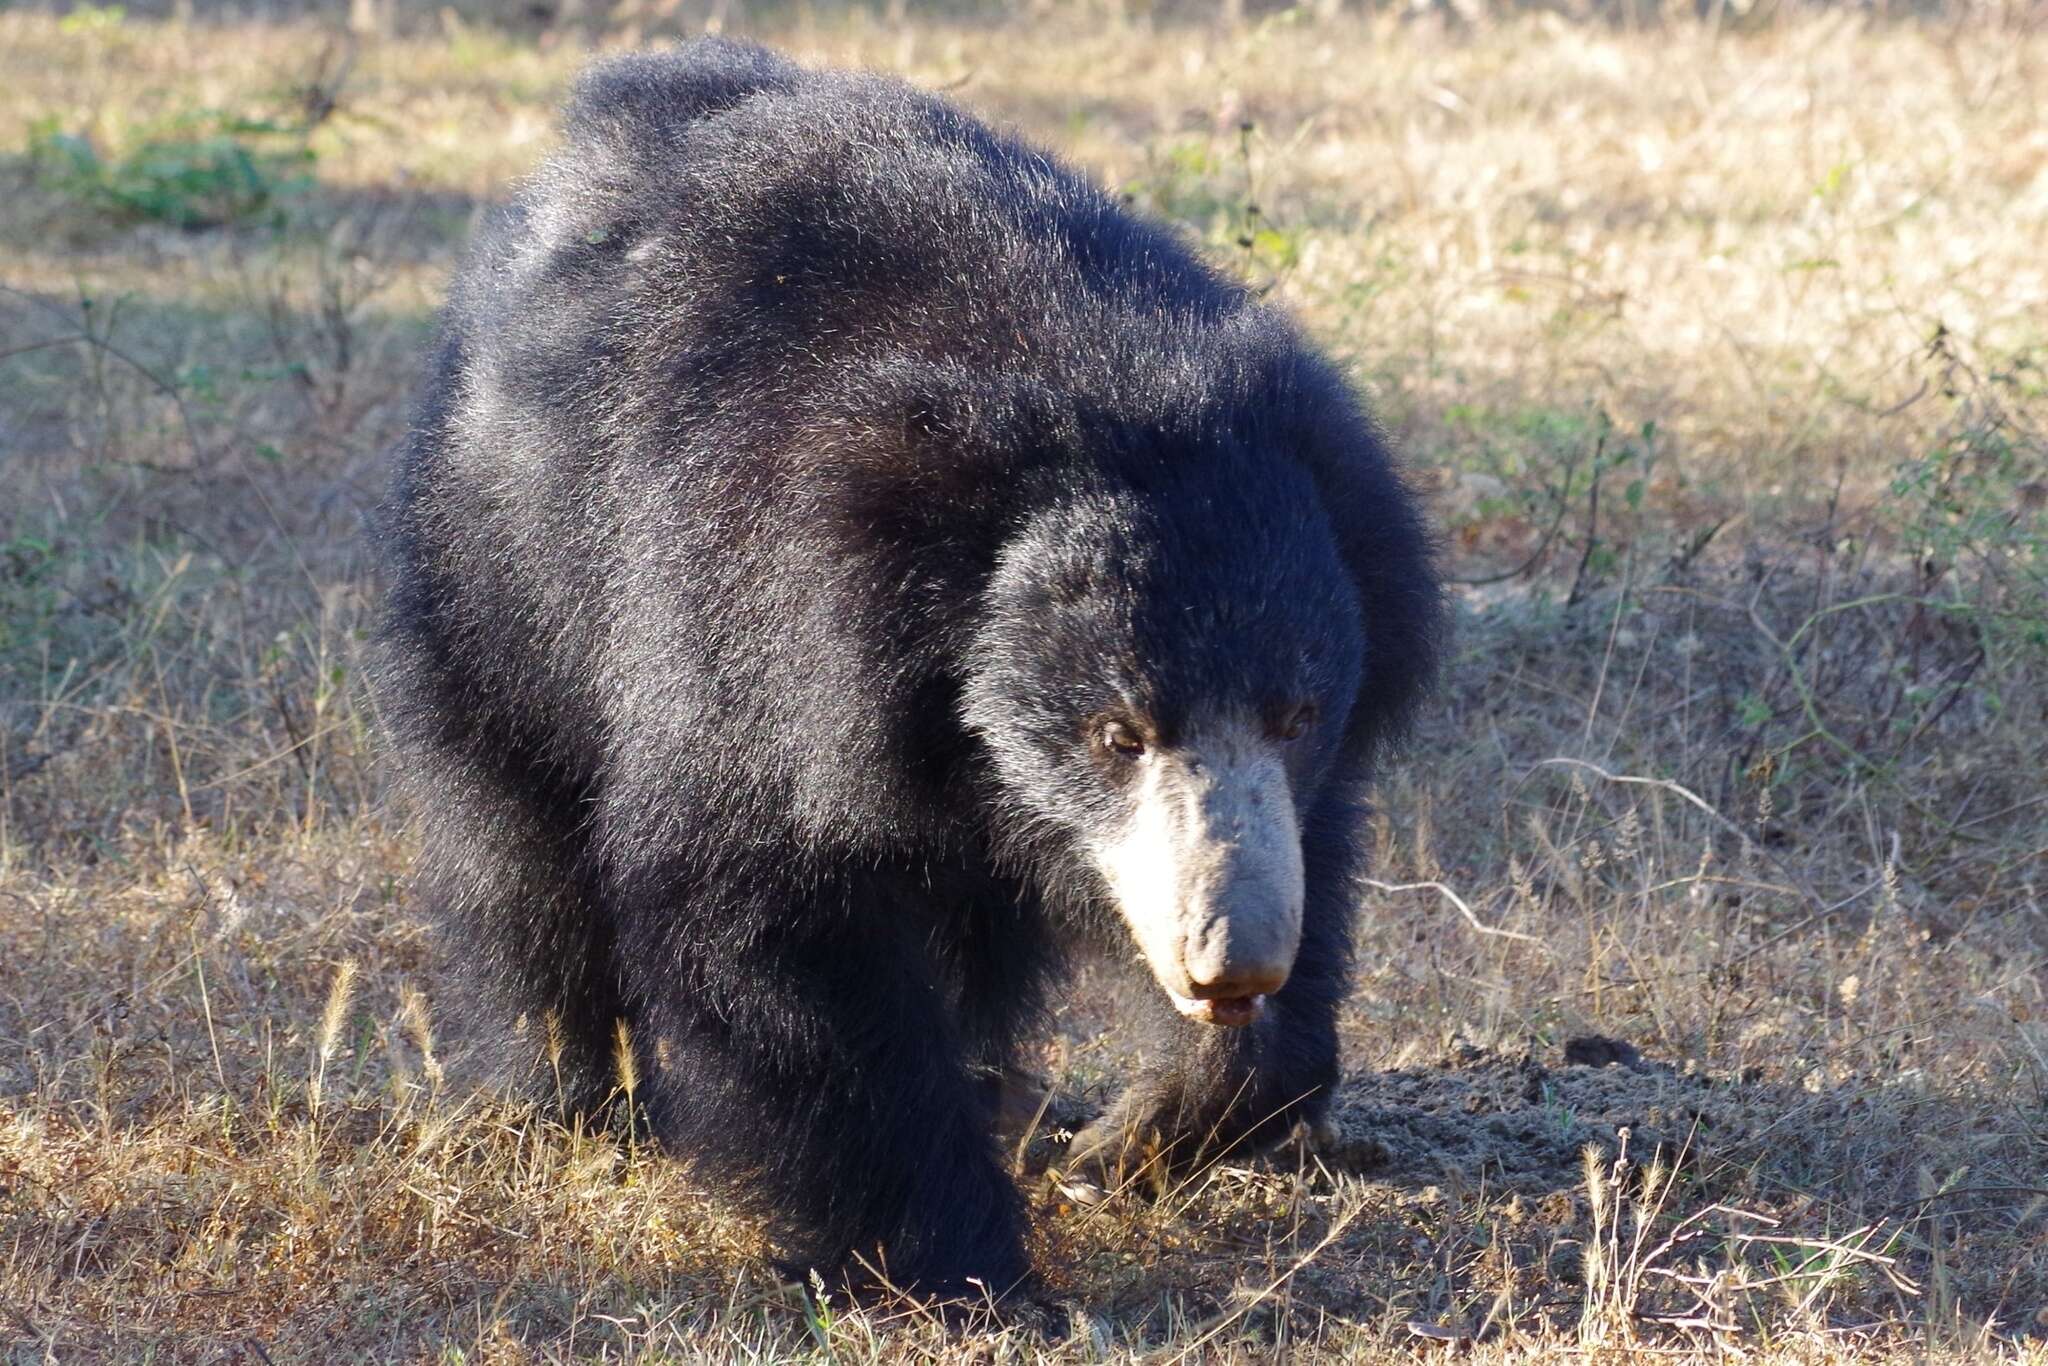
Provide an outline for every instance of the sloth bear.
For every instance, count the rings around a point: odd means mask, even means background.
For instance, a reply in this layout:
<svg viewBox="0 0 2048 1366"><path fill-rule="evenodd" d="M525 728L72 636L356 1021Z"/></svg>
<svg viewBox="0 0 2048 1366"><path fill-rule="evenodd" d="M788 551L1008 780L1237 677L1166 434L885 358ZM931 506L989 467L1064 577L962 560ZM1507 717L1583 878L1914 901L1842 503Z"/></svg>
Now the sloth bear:
<svg viewBox="0 0 2048 1366"><path fill-rule="evenodd" d="M483 230L457 280L382 524L391 580L381 692L424 829L419 887L487 1030L524 1055L534 1084L583 1113L615 1103L626 1048L638 1107L661 1140L761 1216L788 1263L853 1277L859 1264L932 1295L1002 1293L1028 1274L1022 1206L995 1137L1005 1080L1068 951L1092 942L1149 968L1120 1003L1147 1040L1129 1088L1077 1136L1064 1166L1114 1175L1128 1151L1184 1166L1272 1142L1324 1113L1339 1065L1334 1019L1349 977L1364 781L1431 673L1439 596L1422 517L1357 399L1287 321L1051 157L893 79L804 69L749 44L703 42L597 64L570 99L563 147Z"/></svg>

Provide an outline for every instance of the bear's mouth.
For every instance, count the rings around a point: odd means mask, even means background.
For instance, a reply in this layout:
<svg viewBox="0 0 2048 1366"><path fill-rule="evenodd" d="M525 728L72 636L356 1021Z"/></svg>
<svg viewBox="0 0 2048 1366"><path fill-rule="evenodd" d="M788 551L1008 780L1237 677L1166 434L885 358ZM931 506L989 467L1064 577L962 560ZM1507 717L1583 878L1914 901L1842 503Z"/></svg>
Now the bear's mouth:
<svg viewBox="0 0 2048 1366"><path fill-rule="evenodd" d="M1206 999L1195 999L1182 996L1169 990L1168 994L1179 1012L1187 1018L1222 1027L1241 1028L1254 1022L1263 1010L1266 998L1263 994Z"/></svg>

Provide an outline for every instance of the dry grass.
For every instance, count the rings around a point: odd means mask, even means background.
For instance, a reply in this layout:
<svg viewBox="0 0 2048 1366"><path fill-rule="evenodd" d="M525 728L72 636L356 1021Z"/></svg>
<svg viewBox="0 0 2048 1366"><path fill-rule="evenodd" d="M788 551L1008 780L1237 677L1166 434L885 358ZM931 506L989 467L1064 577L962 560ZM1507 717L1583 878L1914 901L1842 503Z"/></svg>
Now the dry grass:
<svg viewBox="0 0 2048 1366"><path fill-rule="evenodd" d="M471 1089L403 886L408 841L381 801L374 718L357 679L375 588L358 541L434 304L475 206L535 158L583 40L515 41L463 26L346 49L312 26L0 15L0 834L0 1340L11 1360L638 1359L1230 1359L1274 1352L1461 1351L1483 1361L1682 1348L1791 1360L2041 1353L2048 1322L2048 847L2044 483L2048 476L2048 38L2010 17L1885 27L1845 13L1782 17L1740 36L1685 22L1639 33L1537 17L1476 26L1308 15L1217 28L1056 13L995 23L807 17L760 28L806 54L903 70L1069 151L1272 287L1355 365L1437 498L1467 605L1447 689L1386 791L1337 1143L1090 1210L1037 1194L1053 1312L957 1334L913 1308L807 1311L672 1161ZM53 162L53 134L85 134L108 165L200 109L317 127L250 137L311 152L310 181L235 226L189 229L125 217ZM1079 990L1048 1053L1070 1093L1098 1099L1118 1069L1112 1004Z"/></svg>

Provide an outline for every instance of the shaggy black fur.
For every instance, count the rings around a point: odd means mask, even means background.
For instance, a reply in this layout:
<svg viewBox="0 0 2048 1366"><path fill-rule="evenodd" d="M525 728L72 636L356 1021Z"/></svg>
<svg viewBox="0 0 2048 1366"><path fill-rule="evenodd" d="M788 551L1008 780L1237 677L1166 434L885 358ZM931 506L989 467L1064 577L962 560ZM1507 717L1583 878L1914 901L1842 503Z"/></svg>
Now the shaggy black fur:
<svg viewBox="0 0 2048 1366"><path fill-rule="evenodd" d="M1143 1072L1095 1135L1147 1128L1217 1146L1264 1141L1323 1108L1336 1073L1333 1014L1348 982L1362 783L1430 672L1438 594L1417 509L1347 388L1286 322L1050 158L897 81L803 70L752 46L705 40L673 53L605 61L582 80L566 115L566 145L485 229L457 283L384 525L393 579L382 683L425 832L421 886L493 1026L535 1059L551 1026L568 1103L600 1109L613 1091L615 1022L627 1020L655 1130L761 1212L793 1261L828 1268L879 1255L892 1279L937 1291L1007 1287L1027 1273L1020 1202L991 1137L993 1077L1036 1014L1056 951L1090 932L1131 948L1078 848L1122 808L1084 733L1106 704L1144 706L1167 741L1190 713L1312 694L1324 719L1293 770L1308 872L1307 932L1294 975L1255 1027L1234 1031L1183 1023L1148 980L1128 995L1157 1032Z"/></svg>

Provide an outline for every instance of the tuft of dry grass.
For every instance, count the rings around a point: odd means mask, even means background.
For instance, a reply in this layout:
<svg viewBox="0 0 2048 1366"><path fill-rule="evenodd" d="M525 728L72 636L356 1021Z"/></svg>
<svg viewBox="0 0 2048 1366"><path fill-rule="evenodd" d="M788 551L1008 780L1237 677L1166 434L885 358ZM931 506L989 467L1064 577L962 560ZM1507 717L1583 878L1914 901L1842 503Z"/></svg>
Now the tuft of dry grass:
<svg viewBox="0 0 2048 1366"><path fill-rule="evenodd" d="M2048 798L2048 379L2048 42L2022 9L1886 24L1849 10L1631 28L1554 17L1311 12L1211 24L1057 7L1007 18L764 12L755 29L807 57L900 70L1067 151L1292 307L1355 369L1432 495L1463 606L1446 688L1383 790L1335 1131L1181 1185L1088 1204L1032 1179L1046 1306L964 1328L913 1305L818 1304L765 1271L758 1241L655 1149L474 1088L403 883L411 846L384 793L361 656L377 588L360 540L443 284L475 212L547 144L553 102L591 47L630 36L595 25L516 38L448 17L437 31L350 40L310 20L0 17L0 1033L0 1342L12 1359L1195 1360L1455 1351L1482 1362L1686 1351L1814 1362L1877 1356L2041 1358L2048 1327ZM189 228L147 160L254 120L310 177ZM1113 1004L1083 975L1043 1058L1069 1100L1101 1101L1123 1067ZM644 38L680 31L674 9L632 20Z"/></svg>

